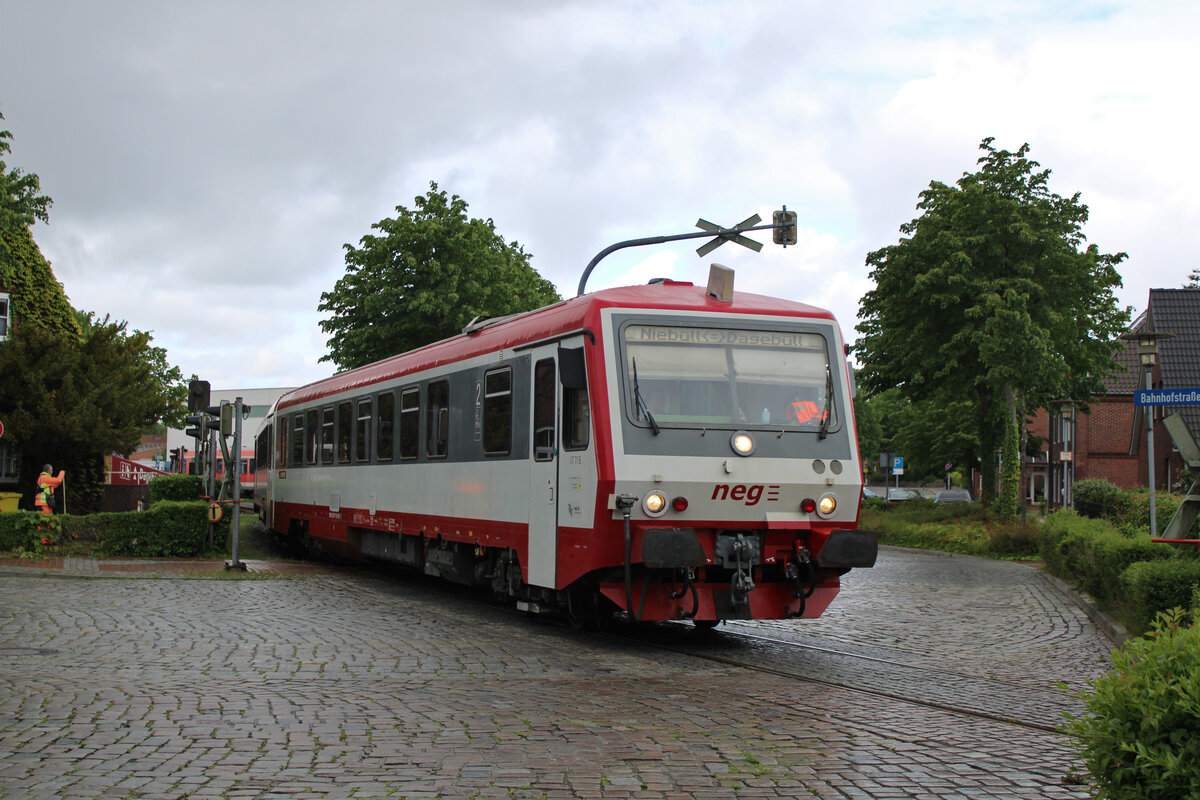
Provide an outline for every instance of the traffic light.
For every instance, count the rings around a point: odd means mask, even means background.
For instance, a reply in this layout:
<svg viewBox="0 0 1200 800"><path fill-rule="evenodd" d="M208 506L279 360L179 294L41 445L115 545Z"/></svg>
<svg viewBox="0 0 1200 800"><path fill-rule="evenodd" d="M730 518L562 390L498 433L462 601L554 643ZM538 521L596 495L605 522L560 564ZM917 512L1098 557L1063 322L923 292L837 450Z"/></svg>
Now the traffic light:
<svg viewBox="0 0 1200 800"><path fill-rule="evenodd" d="M185 435L193 438L200 439L205 435L201 432L205 428L206 415L202 414L193 414L185 417L185 424L197 426L185 429Z"/></svg>
<svg viewBox="0 0 1200 800"><path fill-rule="evenodd" d="M783 210L773 212L773 222L775 226L772 231L774 243L785 246L797 244L798 239L797 224L797 214L793 211L788 211L784 205Z"/></svg>
<svg viewBox="0 0 1200 800"><path fill-rule="evenodd" d="M207 424L210 429L219 430L223 436L230 436L233 432L233 405L224 400L219 406L210 406L205 409L206 413L212 417Z"/></svg>
<svg viewBox="0 0 1200 800"><path fill-rule="evenodd" d="M210 399L210 385L208 381L194 380L190 380L188 387L189 391L188 398L188 412L195 412L203 411L208 406Z"/></svg>

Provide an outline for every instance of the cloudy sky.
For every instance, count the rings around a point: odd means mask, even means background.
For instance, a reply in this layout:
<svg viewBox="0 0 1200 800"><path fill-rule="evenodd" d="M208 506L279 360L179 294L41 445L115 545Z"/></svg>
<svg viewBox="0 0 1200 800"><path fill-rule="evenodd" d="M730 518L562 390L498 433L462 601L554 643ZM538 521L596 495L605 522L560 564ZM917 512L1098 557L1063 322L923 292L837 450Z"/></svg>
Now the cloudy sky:
<svg viewBox="0 0 1200 800"><path fill-rule="evenodd" d="M419 0L160 2L152 0L0 0L0 124L14 135L7 165L36 173L55 205L33 233L74 305L152 332L173 363L221 388L291 387L330 374L316 306L344 271L343 249L436 182L533 254L535 267L569 297L590 257L617 240L689 232L700 217L725 225L786 205L800 214L800 243L785 250L768 243L760 255L728 244L701 260L693 243L622 251L600 263L588 290L664 277L703 282L712 260L735 268L737 288L830 307L852 340L860 296L869 289L866 252L894 242L930 180L952 182L974 167L983 137L1008 150L1029 142L1032 157L1053 171L1051 190L1080 197L1092 212L1085 234L1104 252L1127 252L1120 301L1140 311L1151 287L1180 287L1200 264L1200 168L1193 153L1200 57L1200 4L1133 0L830 2L823 0Z"/></svg>

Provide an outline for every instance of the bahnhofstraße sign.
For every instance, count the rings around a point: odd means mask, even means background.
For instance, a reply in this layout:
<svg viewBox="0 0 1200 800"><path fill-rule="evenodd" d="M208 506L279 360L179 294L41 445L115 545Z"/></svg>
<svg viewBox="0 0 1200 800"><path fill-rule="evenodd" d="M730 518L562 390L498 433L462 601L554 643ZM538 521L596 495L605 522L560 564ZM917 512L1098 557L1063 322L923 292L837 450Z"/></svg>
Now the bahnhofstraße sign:
<svg viewBox="0 0 1200 800"><path fill-rule="evenodd" d="M1137 406L1195 405L1200 405L1200 388L1180 388L1178 389L1165 389L1137 390L1134 394L1134 401Z"/></svg>

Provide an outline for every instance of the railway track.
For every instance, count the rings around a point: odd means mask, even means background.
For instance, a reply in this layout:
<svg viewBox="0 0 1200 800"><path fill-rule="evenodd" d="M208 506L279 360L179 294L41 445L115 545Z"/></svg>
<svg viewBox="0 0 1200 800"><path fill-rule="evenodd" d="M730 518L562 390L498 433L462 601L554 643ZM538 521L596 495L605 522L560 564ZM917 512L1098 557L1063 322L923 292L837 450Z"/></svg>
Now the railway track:
<svg viewBox="0 0 1200 800"><path fill-rule="evenodd" d="M835 688L1042 732L1057 733L1063 713L1080 714L1084 708L1071 692L1048 686L1025 685L943 668L907 663L885 655L886 649L874 648L879 655L870 655L783 639L754 632L754 623L735 623L713 631L701 631L686 623L662 623L614 630L613 635L647 646L729 666L792 679L808 684Z"/></svg>

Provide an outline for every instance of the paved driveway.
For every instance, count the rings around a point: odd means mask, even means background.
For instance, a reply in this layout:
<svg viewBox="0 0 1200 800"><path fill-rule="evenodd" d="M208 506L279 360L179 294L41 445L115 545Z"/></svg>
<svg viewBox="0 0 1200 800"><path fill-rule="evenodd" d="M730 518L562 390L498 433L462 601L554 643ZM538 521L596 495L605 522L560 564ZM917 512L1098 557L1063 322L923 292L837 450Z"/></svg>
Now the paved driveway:
<svg viewBox="0 0 1200 800"><path fill-rule="evenodd" d="M731 625L719 640L726 651L739 649L737 631L822 648L779 655L847 678L835 686L758 673L621 638L573 633L559 626L434 592L422 583L338 572L235 581L145 577L87 580L50 574L0 574L0 797L5 798L649 798L845 798L1088 797L1084 787L1062 783L1072 761L1058 734L903 699L963 682L997 680L1049 699L1022 712L1053 723L1064 696L1044 691L1059 679L1077 686L1105 669L1110 643L1064 592L1027 566L885 548L877 568L848 575L843 594L821 621ZM908 669L895 699L857 691L893 661Z"/></svg>

